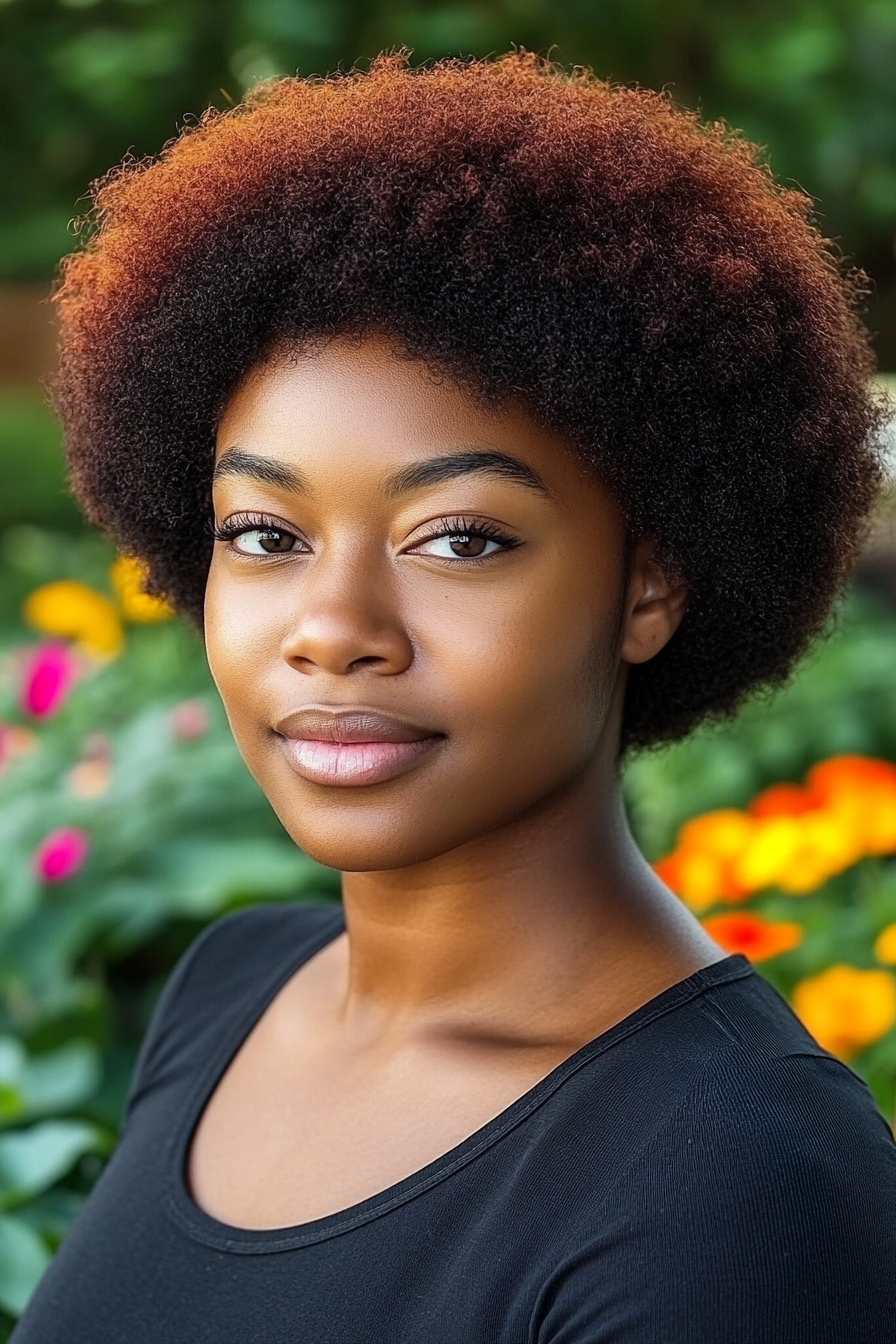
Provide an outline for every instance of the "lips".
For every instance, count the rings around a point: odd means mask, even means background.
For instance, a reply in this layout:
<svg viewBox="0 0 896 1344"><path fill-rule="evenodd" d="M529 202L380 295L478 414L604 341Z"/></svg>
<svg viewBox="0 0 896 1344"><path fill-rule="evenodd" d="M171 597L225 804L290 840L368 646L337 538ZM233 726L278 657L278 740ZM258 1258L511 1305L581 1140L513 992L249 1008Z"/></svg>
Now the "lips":
<svg viewBox="0 0 896 1344"><path fill-rule="evenodd" d="M287 762L296 773L310 782L333 786L364 786L383 782L403 773L444 740L444 734L368 709L343 709L307 708L292 713L275 725Z"/></svg>

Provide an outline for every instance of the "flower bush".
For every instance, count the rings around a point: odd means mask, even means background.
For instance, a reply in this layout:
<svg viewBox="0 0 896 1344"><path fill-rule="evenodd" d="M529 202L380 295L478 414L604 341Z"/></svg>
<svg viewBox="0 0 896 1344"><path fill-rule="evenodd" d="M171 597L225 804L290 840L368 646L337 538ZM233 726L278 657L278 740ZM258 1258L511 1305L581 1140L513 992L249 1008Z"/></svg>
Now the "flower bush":
<svg viewBox="0 0 896 1344"><path fill-rule="evenodd" d="M713 907L780 893L801 899L819 890L856 864L896 852L896 767L887 761L853 755L832 756L809 770L803 784L781 783L761 791L745 809L717 809L686 822L679 830L674 850L654 864L656 873L697 913ZM896 1019L896 977L891 972L838 962L789 985L792 1007L821 1045L844 1060L891 1035ZM805 928L799 919L774 919L761 912L741 910L705 915L703 928L728 952L741 952L758 963L791 951L804 943ZM863 930L867 938L863 958L896 964L896 921L878 930L871 910ZM883 1058L896 1062L889 1040ZM887 901L888 913L896 912L896 904Z"/></svg>
<svg viewBox="0 0 896 1344"><path fill-rule="evenodd" d="M160 987L178 956L209 920L248 901L336 896L336 878L295 850L239 759L206 669L199 640L142 590L139 566L113 557L95 536L60 536L20 526L0 539L0 1079L0 1341L5 1336L110 1152L135 1054ZM746 954L784 995L820 1042L867 1079L887 1117L893 1116L896 1053L896 700L892 688L896 633L891 616L857 593L819 655L776 701L749 706L734 724L631 762L625 781L634 828L645 852L722 948Z"/></svg>
<svg viewBox="0 0 896 1344"><path fill-rule="evenodd" d="M852 592L831 635L783 693L748 705L731 726L700 732L690 741L634 761L627 772L627 792L636 833L659 875L695 913L711 937L728 952L743 952L785 997L817 1041L866 1079L887 1119L892 1122L896 1100L896 704L891 670L896 663L896 625L891 612L864 593Z"/></svg>
<svg viewBox="0 0 896 1344"><path fill-rule="evenodd" d="M204 664L200 643L162 604L140 592L140 573L131 561L115 561L95 538L57 537L18 527L2 541L4 595L17 589L15 607L0 630L0 1265L0 1340L5 1337L111 1149L134 1058L155 998L175 959L208 920L249 900L335 896L335 878L295 850L239 759Z"/></svg>

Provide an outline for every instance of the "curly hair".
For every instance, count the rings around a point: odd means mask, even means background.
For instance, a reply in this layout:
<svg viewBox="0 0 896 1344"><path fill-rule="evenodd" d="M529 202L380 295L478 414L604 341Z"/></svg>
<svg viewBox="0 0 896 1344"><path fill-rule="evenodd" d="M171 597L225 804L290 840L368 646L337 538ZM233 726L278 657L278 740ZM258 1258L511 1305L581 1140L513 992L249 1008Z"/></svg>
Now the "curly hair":
<svg viewBox="0 0 896 1344"><path fill-rule="evenodd" d="M149 161L126 162L94 186L95 226L87 244L65 261L57 295L63 344L55 397L64 425L73 486L88 517L149 566L149 587L199 621L212 543L208 521L215 423L240 376L278 344L379 330L492 406L519 397L540 422L570 437L620 503L630 534L655 536L663 562L689 585L688 610L676 635L655 659L632 669L624 712L623 744L643 747L681 737L704 718L729 716L750 691L780 683L823 625L851 567L881 477L873 440L878 415L868 384L874 361L859 316L862 278L848 273L808 217L808 197L777 186L752 145L721 123L706 124L654 91L608 84L586 71L565 72L530 54L514 53L493 61L448 60L413 70L404 56L380 57L369 70L313 80L283 79L258 87L232 112L211 111Z"/></svg>

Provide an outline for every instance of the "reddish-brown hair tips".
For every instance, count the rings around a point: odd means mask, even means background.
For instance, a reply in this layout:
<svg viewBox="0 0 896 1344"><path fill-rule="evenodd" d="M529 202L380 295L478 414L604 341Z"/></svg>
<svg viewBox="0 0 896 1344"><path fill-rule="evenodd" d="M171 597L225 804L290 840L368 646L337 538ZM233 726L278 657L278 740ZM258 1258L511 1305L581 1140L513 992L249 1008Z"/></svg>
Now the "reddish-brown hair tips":
<svg viewBox="0 0 896 1344"><path fill-rule="evenodd" d="M705 717L730 714L751 689L781 681L823 623L850 567L878 482L868 342L856 314L860 293L807 217L807 198L777 186L748 143L719 124L704 125L661 94L603 83L587 72L566 73L531 55L515 53L493 61L447 61L413 70L402 57L380 58L369 70L317 80L284 79L257 88L231 113L209 113L150 161L125 164L96 185L94 234L65 264L58 293L63 355L56 389L74 487L89 517L149 564L153 588L199 620L210 553L210 480L216 420L235 381L275 343L378 328L491 403L518 395L542 421L571 436L619 499L633 535L650 532L690 590L688 613L670 645L631 675L625 711L624 744L647 745L679 737Z"/></svg>

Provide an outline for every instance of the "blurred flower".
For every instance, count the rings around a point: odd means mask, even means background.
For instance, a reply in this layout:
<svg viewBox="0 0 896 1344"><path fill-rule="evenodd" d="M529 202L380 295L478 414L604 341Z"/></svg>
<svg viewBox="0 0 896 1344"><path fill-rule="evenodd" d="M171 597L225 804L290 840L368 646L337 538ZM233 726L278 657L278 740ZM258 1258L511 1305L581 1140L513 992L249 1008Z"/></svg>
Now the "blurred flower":
<svg viewBox="0 0 896 1344"><path fill-rule="evenodd" d="M23 605L23 617L29 625L45 634L72 639L84 652L101 659L115 657L121 650L123 639L121 624L115 607L111 600L89 586L74 580L60 580L43 585L29 594Z"/></svg>
<svg viewBox="0 0 896 1344"><path fill-rule="evenodd" d="M48 643L41 646L31 655L26 664L21 689L20 698L22 709L33 717L42 718L50 716L61 707L78 672L78 664L69 648L63 644Z"/></svg>
<svg viewBox="0 0 896 1344"><path fill-rule="evenodd" d="M111 582L122 610L128 620L135 623L152 623L171 619L174 614L173 609L164 601L147 593L144 587L147 576L146 566L140 561L132 557L120 556L112 565L109 572Z"/></svg>
<svg viewBox="0 0 896 1344"><path fill-rule="evenodd" d="M675 852L655 865L655 872L697 913L720 900L740 900L748 893L734 878L731 862L741 853L752 825L744 813L734 809L720 809L692 819L681 827Z"/></svg>
<svg viewBox="0 0 896 1344"><path fill-rule="evenodd" d="M31 730L16 725L0 724L0 771L14 759L28 754L38 746L38 738Z"/></svg>
<svg viewBox="0 0 896 1344"><path fill-rule="evenodd" d="M36 874L44 881L54 883L65 881L79 871L85 861L89 847L88 837L82 830L72 827L65 827L52 831L39 845L33 857L33 864Z"/></svg>
<svg viewBox="0 0 896 1344"><path fill-rule="evenodd" d="M857 756L839 756L820 763L811 769L807 776L807 786L821 808L842 827L851 831L864 852L871 855L882 855L896 850L896 766L884 760Z"/></svg>
<svg viewBox="0 0 896 1344"><path fill-rule="evenodd" d="M792 816L774 815L751 820L743 848L733 865L737 880L746 891L755 891L780 884L781 880L794 866L800 852L803 832L799 820Z"/></svg>
<svg viewBox="0 0 896 1344"><path fill-rule="evenodd" d="M709 917L702 921L703 929L729 954L742 953L754 961L762 961L794 948L801 942L803 935L802 926L793 922L771 922L751 912L731 912Z"/></svg>
<svg viewBox="0 0 896 1344"><path fill-rule="evenodd" d="M799 785L783 783L771 786L758 794L749 805L748 811L750 815L756 817L795 816L811 809L816 805L808 791Z"/></svg>
<svg viewBox="0 0 896 1344"><path fill-rule="evenodd" d="M874 942L873 951L875 958L882 963L890 965L896 965L896 921L881 930Z"/></svg>
<svg viewBox="0 0 896 1344"><path fill-rule="evenodd" d="M753 893L773 886L793 895L805 895L863 858L896 851L896 766L886 761L856 756L839 756L820 763L807 773L805 786L782 784L763 790L745 811L723 809L692 819L680 828L675 849L655 865L656 872L690 907L698 912L717 902L740 900Z"/></svg>
<svg viewBox="0 0 896 1344"><path fill-rule="evenodd" d="M846 1061L856 1052L879 1039L896 1023L896 981L890 972L882 970L866 970L843 964L834 964L816 975L802 980L793 988L792 1001L794 1011L822 1047Z"/></svg>
<svg viewBox="0 0 896 1344"><path fill-rule="evenodd" d="M102 796L108 789L111 782L111 769L108 761L101 759L87 759L80 762L69 771L67 778L67 786L70 793L79 799L88 799Z"/></svg>
<svg viewBox="0 0 896 1344"><path fill-rule="evenodd" d="M170 711L169 720L173 732L176 738L181 741L188 741L202 736L207 730L209 726L209 716L207 710L201 702L195 699L181 702Z"/></svg>

